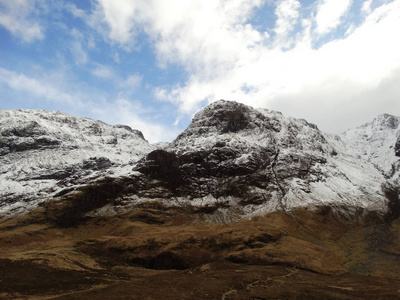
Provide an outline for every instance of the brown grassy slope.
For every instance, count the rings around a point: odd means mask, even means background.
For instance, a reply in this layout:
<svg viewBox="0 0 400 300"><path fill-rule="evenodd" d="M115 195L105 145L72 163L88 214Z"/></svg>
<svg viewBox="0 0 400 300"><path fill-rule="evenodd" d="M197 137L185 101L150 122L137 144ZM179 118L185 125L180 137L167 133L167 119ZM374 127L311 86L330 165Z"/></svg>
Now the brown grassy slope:
<svg viewBox="0 0 400 300"><path fill-rule="evenodd" d="M191 210L166 208L157 203L148 203L120 216L81 219L74 227L59 226L69 222L54 222L54 216L63 216L56 208L41 208L26 216L0 223L0 297L42 299L48 298L71 299L252 299L268 299L272 298L295 299L393 299L400 296L400 222L398 218L391 224L366 225L361 222L342 221L323 208L318 211L298 210L289 215L281 212L228 224L212 224L204 222L202 214L194 214ZM65 203L59 209L69 209Z"/></svg>

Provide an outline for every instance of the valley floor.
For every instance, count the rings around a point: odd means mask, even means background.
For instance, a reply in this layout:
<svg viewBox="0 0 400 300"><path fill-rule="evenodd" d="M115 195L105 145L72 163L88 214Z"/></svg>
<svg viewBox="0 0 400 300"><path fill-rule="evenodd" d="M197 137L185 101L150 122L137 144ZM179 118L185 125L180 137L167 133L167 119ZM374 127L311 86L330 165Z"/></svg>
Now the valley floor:
<svg viewBox="0 0 400 300"><path fill-rule="evenodd" d="M183 209L170 209L155 202L144 204L123 215L85 219L71 227L60 227L50 222L51 218L43 207L26 216L0 222L0 298L7 299L250 299L400 299L400 219L389 224L359 220L355 222L340 220L327 210L311 211L299 210L289 215L281 212L228 224L211 224L206 222L204 215Z"/></svg>

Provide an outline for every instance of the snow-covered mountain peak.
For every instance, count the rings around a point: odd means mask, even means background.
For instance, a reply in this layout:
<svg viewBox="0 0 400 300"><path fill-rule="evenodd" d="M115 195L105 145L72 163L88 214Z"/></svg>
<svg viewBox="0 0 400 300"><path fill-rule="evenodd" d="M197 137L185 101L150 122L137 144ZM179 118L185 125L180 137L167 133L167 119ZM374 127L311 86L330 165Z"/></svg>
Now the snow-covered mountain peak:
<svg viewBox="0 0 400 300"><path fill-rule="evenodd" d="M34 199L44 200L49 196L64 188L78 185L94 177L109 173L120 174L132 169L130 165L155 148L146 141L141 132L124 125L109 125L103 122L93 120L88 118L74 117L61 112L38 110L0 110L0 211L2 206L9 210L7 203L16 202L13 208L17 209L27 205L23 202Z"/></svg>
<svg viewBox="0 0 400 300"><path fill-rule="evenodd" d="M265 116L258 111L251 107L234 101L220 100L212 103L196 114L191 124L188 129L195 127L206 127L215 128L218 133L238 132L242 130L249 130L264 126L266 125L262 123L266 120ZM272 117L270 130L279 131L280 127L278 122L272 122L273 118Z"/></svg>
<svg viewBox="0 0 400 300"><path fill-rule="evenodd" d="M365 124L362 126L366 127L370 126L373 130L377 131L388 130L394 130L398 129L400 122L400 117L399 117L385 113L380 115L379 115L370 123Z"/></svg>
<svg viewBox="0 0 400 300"><path fill-rule="evenodd" d="M223 142L232 146L242 148L247 146L278 147L285 145L281 149L292 148L297 148L306 151L314 151L330 153L335 150L327 143L324 136L313 123L311 124L302 119L297 119L283 116L280 112L264 109L255 109L246 105L232 101L221 100L211 103L211 104L196 114L188 128L177 137L171 146L184 150L208 147Z"/></svg>
<svg viewBox="0 0 400 300"><path fill-rule="evenodd" d="M0 110L0 121L2 126L1 131L3 136L9 135L22 136L40 135L42 133L52 134L63 133L67 134L68 132L79 131L83 133L81 137L85 137L85 134L92 135L105 136L110 132L110 128L120 128L122 134L127 131L139 138L144 140L143 134L140 131L131 129L129 126L123 125L116 125L112 126L104 123L104 122L81 117L76 117L57 111L50 111L27 109L19 109L15 110Z"/></svg>
<svg viewBox="0 0 400 300"><path fill-rule="evenodd" d="M399 149L395 147L400 137L400 117L395 116L388 114L381 114L372 121L355 128L349 129L340 135L342 139L346 144L348 153L353 155L356 157L358 156L374 164L385 176L390 177L392 176L394 171L393 168L397 164L399 159L395 156Z"/></svg>

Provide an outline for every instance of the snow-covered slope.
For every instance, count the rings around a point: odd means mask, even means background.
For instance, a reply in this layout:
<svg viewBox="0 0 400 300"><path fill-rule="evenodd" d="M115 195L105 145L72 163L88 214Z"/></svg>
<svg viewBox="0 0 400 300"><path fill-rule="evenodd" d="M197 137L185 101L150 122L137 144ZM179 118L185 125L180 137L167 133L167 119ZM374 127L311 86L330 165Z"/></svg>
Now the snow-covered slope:
<svg viewBox="0 0 400 300"><path fill-rule="evenodd" d="M64 113L39 110L0 110L0 212L4 214L16 212L33 207L38 203L66 188L76 186L102 176L116 176L130 172L132 168L131 164L155 148L146 141L141 133L126 126L120 125L113 126L86 118L73 117Z"/></svg>
<svg viewBox="0 0 400 300"><path fill-rule="evenodd" d="M350 129L343 133L341 137L346 144L346 152L353 155L356 158L361 158L370 162L388 178L392 177L394 174L394 167L400 159L395 156L396 152L396 143L400 137L400 117L387 114L383 114L378 116L371 122L360 126L356 128Z"/></svg>
<svg viewBox="0 0 400 300"><path fill-rule="evenodd" d="M375 168L380 171L385 180L380 181L382 190L388 199L389 218L397 218L400 214L400 124L400 118L389 114L383 114L376 117L373 121L360 126L356 128L347 130L341 136L346 145L346 152L352 155L355 161L364 160L374 165Z"/></svg>
<svg viewBox="0 0 400 300"><path fill-rule="evenodd" d="M360 156L356 158L353 152L347 153L348 146L337 136L324 134L314 125L302 120L283 116L281 113L264 109L256 109L234 102L221 100L213 103L195 115L191 125L174 141L169 149L157 151L157 155L149 154L146 159L139 162L138 170L156 179L166 181L172 186L181 203L186 202L202 206L219 204L216 213L220 212L222 218L230 216L234 210L238 215L247 216L267 213L278 209L288 211L297 207L307 207L328 206L353 213L359 209L385 212L387 200L380 186L385 179L382 173L372 163Z"/></svg>
<svg viewBox="0 0 400 300"><path fill-rule="evenodd" d="M0 150L0 189L3 212L21 208L21 204L33 199L32 205L55 196L60 201L82 197L84 202L99 196L103 207L95 206L89 215L117 213L142 202L157 200L168 206L185 206L196 212L205 212L213 221L230 221L278 210L289 211L298 207L316 208L328 207L343 217L352 217L374 211L385 214L388 207L397 208L400 186L399 139L399 128L400 118L388 115L380 115L372 122L339 135L323 134L315 125L303 120L284 116L278 112L265 109L256 109L236 102L220 100L211 104L196 114L190 126L171 143L162 149L148 144L139 132L123 126L110 126L98 121L72 117L61 113L38 111L1 111ZM74 191L69 192L68 187L75 187L98 179L94 188L80 190L80 194ZM104 190L112 196L112 201L104 198ZM101 181L106 176L115 178Z"/></svg>

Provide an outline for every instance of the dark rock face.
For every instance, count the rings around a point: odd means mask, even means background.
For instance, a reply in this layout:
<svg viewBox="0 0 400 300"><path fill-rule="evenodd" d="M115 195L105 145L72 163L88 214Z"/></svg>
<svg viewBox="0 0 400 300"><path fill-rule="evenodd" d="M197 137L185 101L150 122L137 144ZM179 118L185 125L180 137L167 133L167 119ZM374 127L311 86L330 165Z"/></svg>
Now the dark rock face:
<svg viewBox="0 0 400 300"><path fill-rule="evenodd" d="M233 102L229 102L219 106L215 106L208 109L206 108L203 115L208 115L209 118L202 118L200 122L203 121L205 122L201 125L210 126L215 126L219 131L223 133L230 132L236 132L250 127L251 121L249 107L245 106L245 105Z"/></svg>
<svg viewBox="0 0 400 300"><path fill-rule="evenodd" d="M112 166L112 162L107 158L103 157L93 157L88 160L84 160L83 163L82 168L88 170L86 169L97 170L101 170L109 168Z"/></svg>
<svg viewBox="0 0 400 300"><path fill-rule="evenodd" d="M39 149L43 149L47 148L49 149L54 148L60 145L61 141L45 137L41 137L36 139L18 142L14 143L10 142L9 147L10 152L20 152L30 150Z"/></svg>
<svg viewBox="0 0 400 300"><path fill-rule="evenodd" d="M383 191L388 200L388 210L386 216L386 220L391 222L392 221L400 217L400 187L395 185L393 185L387 182L383 186Z"/></svg>
<svg viewBox="0 0 400 300"><path fill-rule="evenodd" d="M15 127L11 129L2 131L1 134L2 136L9 137L15 136L16 137L30 137L42 135L46 133L46 131L35 121L28 121L22 123Z"/></svg>
<svg viewBox="0 0 400 300"><path fill-rule="evenodd" d="M41 149L50 149L55 148L61 144L61 141L45 137L40 138L36 139L21 140L10 138L5 138L0 141L0 155L4 155L13 152L21 152L30 150Z"/></svg>
<svg viewBox="0 0 400 300"><path fill-rule="evenodd" d="M4 155L13 152L21 152L30 150L41 149L51 149L59 146L62 143L59 140L45 136L46 132L38 123L34 121L24 122L13 128L0 131L0 155Z"/></svg>
<svg viewBox="0 0 400 300"><path fill-rule="evenodd" d="M35 176L31 179L38 180L44 180L49 179L58 180L62 180L67 178L73 175L76 171L75 169L71 167L68 167L62 170L55 170L52 172L44 172L41 174L37 176Z"/></svg>
<svg viewBox="0 0 400 300"><path fill-rule="evenodd" d="M177 196L204 197L211 193L214 197L226 196L238 196L244 194L247 189L247 185L252 182L255 184L264 185L261 182L257 183L257 178L261 180L267 180L272 176L270 170L266 170L271 161L267 149L262 149L249 153L249 160L245 163L235 163L235 160L239 158L243 153L238 149L233 149L225 146L217 145L204 151L198 151L181 155L172 151L158 150L154 151L147 155L146 159L141 161L135 169L150 177L164 182L166 187L173 189L173 193Z"/></svg>
<svg viewBox="0 0 400 300"><path fill-rule="evenodd" d="M146 141L146 140L142 132L136 129L132 129L130 126L124 125L114 125L115 128L122 128L127 130L128 132L136 134L138 137L145 141Z"/></svg>
<svg viewBox="0 0 400 300"><path fill-rule="evenodd" d="M382 125L386 126L387 128L394 129L398 128L399 123L397 117L394 116L389 114L383 114L384 119L382 123Z"/></svg>
<svg viewBox="0 0 400 300"><path fill-rule="evenodd" d="M50 222L62 227L69 227L77 225L80 222L85 219L85 214L95 209L103 206L117 198L124 190L123 182L116 180L105 179L101 182L99 182L95 185L90 185L82 188L78 193L66 196L68 201L65 201L68 205L62 209L58 209L49 205L47 212Z"/></svg>
<svg viewBox="0 0 400 300"><path fill-rule="evenodd" d="M400 157L400 135L395 145L395 155Z"/></svg>
<svg viewBox="0 0 400 300"><path fill-rule="evenodd" d="M175 153L159 149L152 152L148 154L144 160L139 161L139 162L135 169L147 175L151 178L156 179L163 181L168 188L172 190L176 190L180 186L186 185L186 183L183 177L183 173L179 167L181 163L180 159L176 155Z"/></svg>
<svg viewBox="0 0 400 300"><path fill-rule="evenodd" d="M157 179L168 178L166 177L177 175L179 171L178 167L179 165L179 161L175 153L167 151L160 149L152 152L147 155L145 163L139 163L137 169L142 172L148 175Z"/></svg>

